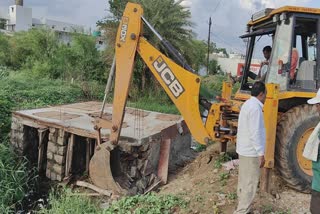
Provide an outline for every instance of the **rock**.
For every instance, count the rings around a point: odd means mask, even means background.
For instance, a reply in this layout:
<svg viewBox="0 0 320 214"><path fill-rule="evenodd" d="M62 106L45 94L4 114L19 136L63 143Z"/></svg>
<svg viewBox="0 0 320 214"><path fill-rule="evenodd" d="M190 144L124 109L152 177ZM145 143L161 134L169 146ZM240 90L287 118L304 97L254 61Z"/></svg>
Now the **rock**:
<svg viewBox="0 0 320 214"><path fill-rule="evenodd" d="M52 170L48 169L46 171L46 176L47 178L51 178L51 171Z"/></svg>
<svg viewBox="0 0 320 214"><path fill-rule="evenodd" d="M132 195L136 195L138 192L138 187L132 187L134 188L130 188L128 191L128 194L134 196Z"/></svg>
<svg viewBox="0 0 320 214"><path fill-rule="evenodd" d="M51 141L48 142L47 150L53 153L56 153L57 149L57 146Z"/></svg>
<svg viewBox="0 0 320 214"><path fill-rule="evenodd" d="M59 155L55 154L54 156L54 160L59 164L61 165L65 163L65 160L64 156Z"/></svg>
<svg viewBox="0 0 320 214"><path fill-rule="evenodd" d="M214 173L218 173L219 170L218 169L214 169L213 171Z"/></svg>
<svg viewBox="0 0 320 214"><path fill-rule="evenodd" d="M140 172L142 169L143 169L145 161L141 159L138 159L137 162L137 167Z"/></svg>
<svg viewBox="0 0 320 214"><path fill-rule="evenodd" d="M64 156L66 152L67 147L65 146L57 146L57 154L60 155Z"/></svg>
<svg viewBox="0 0 320 214"><path fill-rule="evenodd" d="M108 202L103 202L105 203L101 203L100 206L101 209L108 209L110 207L110 203Z"/></svg>
<svg viewBox="0 0 320 214"><path fill-rule="evenodd" d="M276 199L279 200L280 198L280 194L276 194Z"/></svg>
<svg viewBox="0 0 320 214"><path fill-rule="evenodd" d="M54 171L59 174L65 173L64 172L64 167L58 164L54 164L53 167Z"/></svg>
<svg viewBox="0 0 320 214"><path fill-rule="evenodd" d="M151 165L149 160L146 160L142 171L142 175L145 176L150 175L153 171L153 169Z"/></svg>
<svg viewBox="0 0 320 214"><path fill-rule="evenodd" d="M131 178L135 178L137 175L137 167L136 166L132 166L130 172L130 176Z"/></svg>
<svg viewBox="0 0 320 214"><path fill-rule="evenodd" d="M150 146L149 143L146 143L140 147L139 150L139 151L144 152L148 150Z"/></svg>
<svg viewBox="0 0 320 214"><path fill-rule="evenodd" d="M125 142L121 141L120 143L119 141L119 146L120 150L126 153L131 153L132 151L132 146L128 143L130 142Z"/></svg>
<svg viewBox="0 0 320 214"><path fill-rule="evenodd" d="M57 142L57 144L62 146L66 145L67 141L64 137L58 137Z"/></svg>
<svg viewBox="0 0 320 214"><path fill-rule="evenodd" d="M53 160L53 153L48 151L47 154L47 159Z"/></svg>
<svg viewBox="0 0 320 214"><path fill-rule="evenodd" d="M139 180L136 182L137 189L138 187L139 192L142 192L140 191L144 192L144 190L145 190L147 186L147 182L145 178L143 178Z"/></svg>

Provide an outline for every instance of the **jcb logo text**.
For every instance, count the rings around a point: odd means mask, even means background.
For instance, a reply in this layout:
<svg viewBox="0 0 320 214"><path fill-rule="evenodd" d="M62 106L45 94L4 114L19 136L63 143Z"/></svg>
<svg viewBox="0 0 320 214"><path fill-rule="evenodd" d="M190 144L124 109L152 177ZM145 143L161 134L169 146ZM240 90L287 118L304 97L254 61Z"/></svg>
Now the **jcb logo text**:
<svg viewBox="0 0 320 214"><path fill-rule="evenodd" d="M181 84L177 79L171 70L165 62L162 57L158 57L153 63L153 66L159 74L162 79L174 96L176 98L178 98L184 91L184 89Z"/></svg>
<svg viewBox="0 0 320 214"><path fill-rule="evenodd" d="M128 27L129 18L127 17L122 17L122 23L120 33L120 40L121 42L125 42L126 40L126 38Z"/></svg>

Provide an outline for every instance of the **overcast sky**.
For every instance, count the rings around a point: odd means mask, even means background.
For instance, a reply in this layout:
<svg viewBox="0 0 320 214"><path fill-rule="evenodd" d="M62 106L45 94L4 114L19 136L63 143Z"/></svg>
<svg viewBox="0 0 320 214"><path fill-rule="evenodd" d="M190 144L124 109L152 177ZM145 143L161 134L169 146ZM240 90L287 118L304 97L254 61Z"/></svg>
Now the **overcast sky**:
<svg viewBox="0 0 320 214"><path fill-rule="evenodd" d="M208 30L208 20L211 15L212 19L212 33L211 40L217 43L218 47L225 47L230 51L244 52L245 50L244 43L239 38L240 35L244 33L246 24L251 17L252 13L260 10L266 7L277 7L287 5L296 5L310 7L320 7L320 0L186 0L182 3L191 9L192 20L195 24L194 32L197 34L198 39L203 39L207 40ZM24 6L32 8L34 18L46 17L71 23L85 25L86 27L94 29L96 21L101 19L107 15L108 5L107 7L108 0L24 0ZM14 0L0 0L0 7L5 8L14 3Z"/></svg>

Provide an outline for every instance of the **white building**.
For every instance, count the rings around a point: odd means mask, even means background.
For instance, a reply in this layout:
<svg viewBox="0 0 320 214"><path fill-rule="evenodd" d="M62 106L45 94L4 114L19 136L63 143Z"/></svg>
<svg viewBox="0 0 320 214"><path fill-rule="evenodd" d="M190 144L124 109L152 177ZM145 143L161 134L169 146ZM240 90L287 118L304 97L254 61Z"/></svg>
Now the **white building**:
<svg viewBox="0 0 320 214"><path fill-rule="evenodd" d="M84 26L63 22L45 18L33 18L32 13L32 8L28 8L23 6L23 0L16 0L15 5L9 6L9 10L5 13L0 10L0 19L7 20L6 29L7 31L12 32L26 31L32 28L37 28L44 27L52 30L57 32L61 40L66 43L69 43L71 39L70 33L77 33L90 34L90 32L84 30Z"/></svg>
<svg viewBox="0 0 320 214"><path fill-rule="evenodd" d="M224 57L220 57L215 54L210 54L209 57L210 60L213 59L217 60L218 64L219 66L220 64L220 71L224 73L230 73L234 76L238 76L242 75L242 67L244 66L245 60L245 56L241 54L235 53L231 53L230 55L229 53L229 58ZM258 73L260 66L262 60L256 59L252 59L251 63L250 70L255 73Z"/></svg>

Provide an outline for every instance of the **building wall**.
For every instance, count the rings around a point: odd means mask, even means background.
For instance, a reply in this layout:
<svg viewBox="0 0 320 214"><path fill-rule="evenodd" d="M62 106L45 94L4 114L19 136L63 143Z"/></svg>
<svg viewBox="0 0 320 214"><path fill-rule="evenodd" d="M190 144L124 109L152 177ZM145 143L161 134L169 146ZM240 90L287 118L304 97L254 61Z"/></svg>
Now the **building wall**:
<svg viewBox="0 0 320 214"><path fill-rule="evenodd" d="M233 76L239 75L239 66L245 63L245 59L235 58L217 58L218 63L220 66L221 71L225 73L230 73L230 71ZM252 68L252 70L256 71L258 69L261 62L261 60L255 59L253 59L251 64Z"/></svg>
<svg viewBox="0 0 320 214"><path fill-rule="evenodd" d="M14 5L9 7L9 23L8 21L9 29L7 30L20 31L25 31L29 30L32 26L32 9L30 8L26 8L18 5ZM10 30L10 26L14 26L11 28Z"/></svg>

